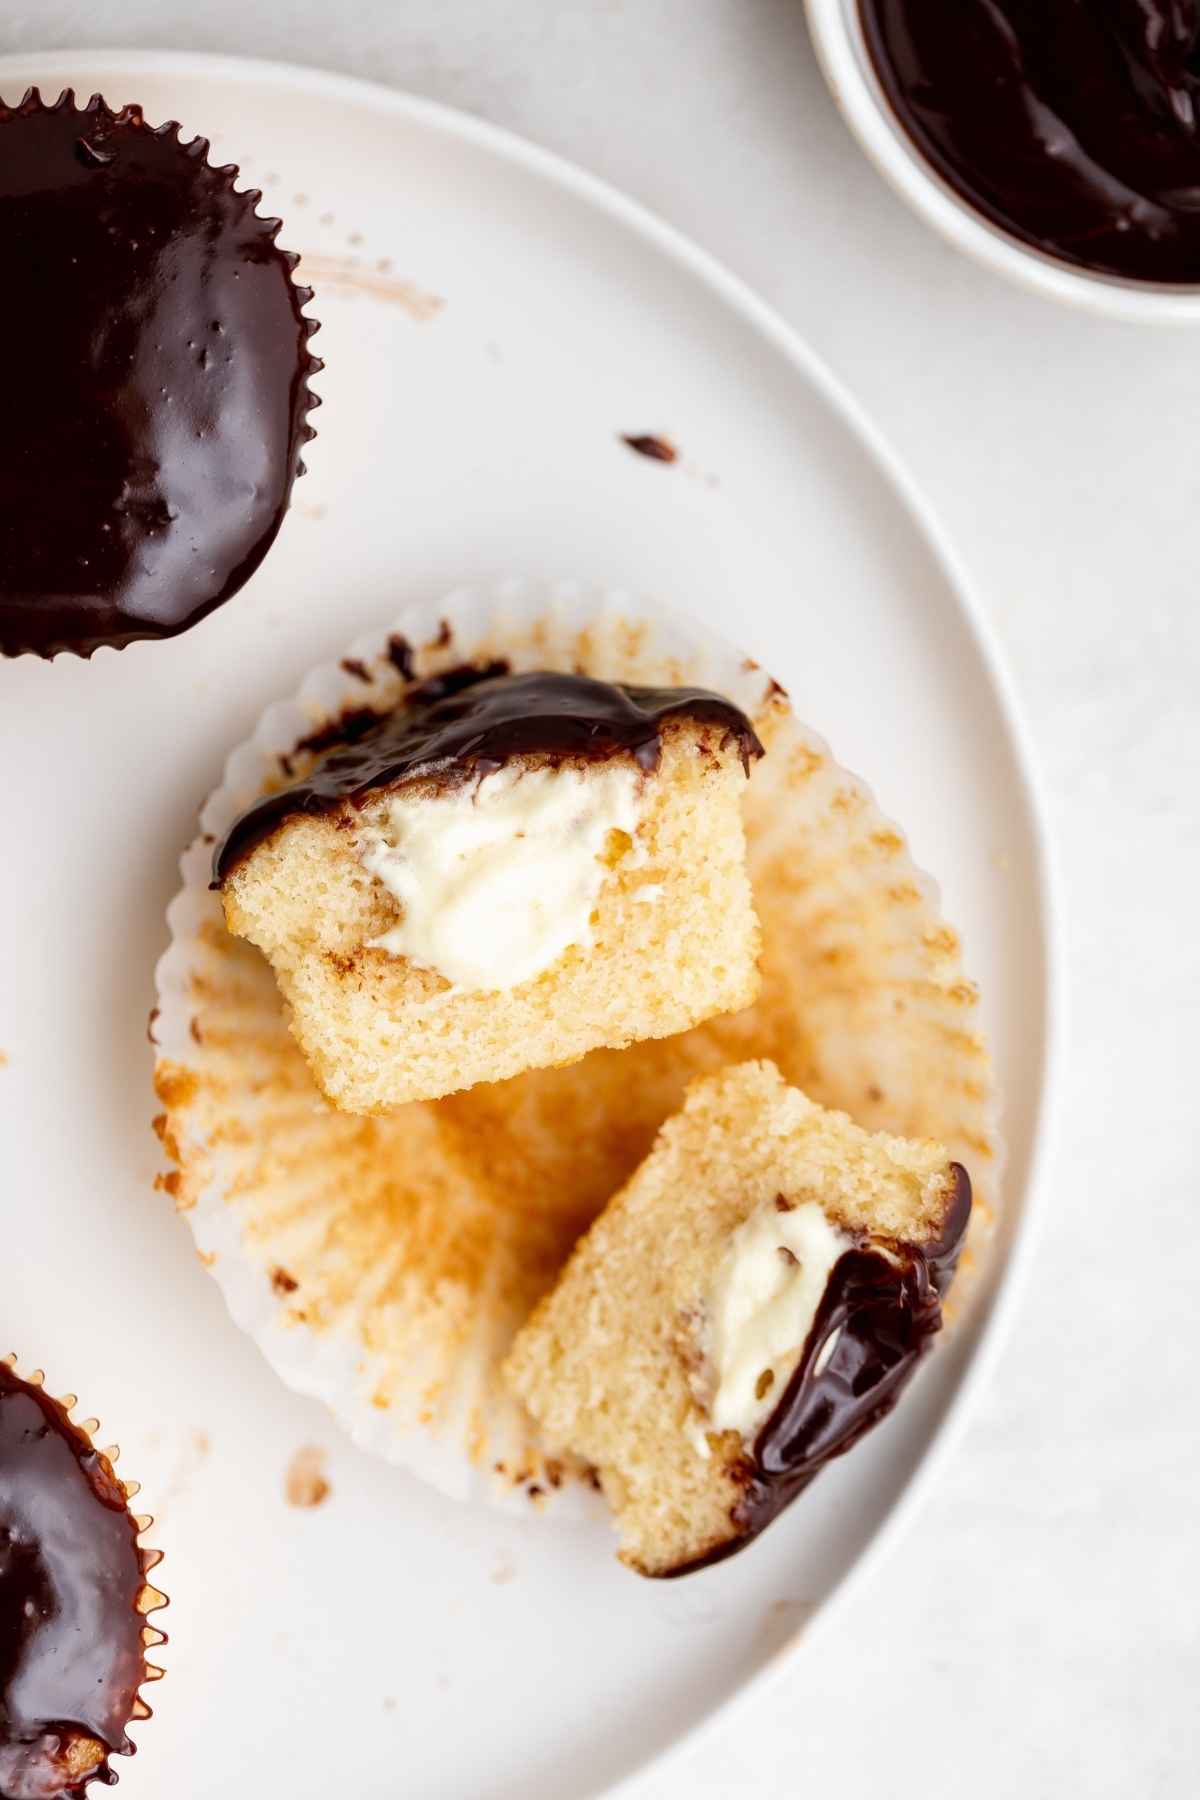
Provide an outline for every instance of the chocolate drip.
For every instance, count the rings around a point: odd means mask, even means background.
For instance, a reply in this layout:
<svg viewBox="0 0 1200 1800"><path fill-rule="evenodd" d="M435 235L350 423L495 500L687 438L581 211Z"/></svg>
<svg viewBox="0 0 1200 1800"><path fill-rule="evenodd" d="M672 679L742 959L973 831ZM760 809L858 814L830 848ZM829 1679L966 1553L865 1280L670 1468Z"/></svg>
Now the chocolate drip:
<svg viewBox="0 0 1200 1800"><path fill-rule="evenodd" d="M844 1252L834 1265L798 1363L778 1403L757 1438L743 1469L744 1490L731 1515L736 1535L702 1557L670 1573L683 1574L728 1557L767 1527L833 1458L845 1453L890 1412L942 1324L941 1303L957 1265L971 1210L971 1181L962 1165L952 1164L954 1190L939 1237L924 1244L865 1242Z"/></svg>
<svg viewBox="0 0 1200 1800"><path fill-rule="evenodd" d="M927 0L859 0L863 30L876 71L897 118L939 175L988 219L1037 248L1068 263L1137 280L1171 284L1200 284L1200 0Z"/></svg>
<svg viewBox="0 0 1200 1800"><path fill-rule="evenodd" d="M494 772L512 759L529 756L548 763L578 759L597 762L627 753L647 772L658 766L662 726L671 719L686 718L714 726L736 742L746 770L763 749L746 716L726 698L703 689L642 687L601 682L585 676L545 672L509 675L501 662L477 667L464 666L433 678L411 691L401 708L370 725L356 712L349 732L344 722L329 729L344 741L303 780L254 804L233 826L214 856L214 886L218 886L247 854L289 818L329 811L344 802L361 805L372 793L424 778L453 783ZM324 733L306 741L307 748L325 747Z"/></svg>
<svg viewBox="0 0 1200 1800"><path fill-rule="evenodd" d="M112 1780L105 1759L81 1777L65 1761L73 1739L94 1739L110 1754L132 1750L125 1731L146 1672L139 1603L147 1560L137 1545L137 1528L111 1469L56 1401L0 1363L0 1795L6 1800L42 1800L48 1796L82 1793L88 1779Z"/></svg>
<svg viewBox="0 0 1200 1800"><path fill-rule="evenodd" d="M292 285L294 257L276 248L277 222L256 218L253 196L234 191L235 168L210 169L203 140L181 146L175 125L151 129L136 106L113 112L97 98L77 109L69 92L47 108L34 91L15 109L0 105L0 238L6 246L0 296L0 333L8 349L0 453L0 654L92 653L98 646L175 635L230 598L255 571L280 527L309 428L307 376L319 365L305 348L314 326L299 311L310 291Z"/></svg>

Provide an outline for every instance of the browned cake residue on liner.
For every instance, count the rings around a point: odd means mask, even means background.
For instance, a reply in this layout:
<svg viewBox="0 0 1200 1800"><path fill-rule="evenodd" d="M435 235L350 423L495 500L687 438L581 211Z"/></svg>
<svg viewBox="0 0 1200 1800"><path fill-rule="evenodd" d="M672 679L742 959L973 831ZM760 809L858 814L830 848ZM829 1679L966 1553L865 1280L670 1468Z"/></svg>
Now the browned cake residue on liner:
<svg viewBox="0 0 1200 1800"><path fill-rule="evenodd" d="M434 320L446 306L445 298L424 290L416 283L396 276L359 256L339 256L306 251L301 254L302 279L325 292L331 291L358 294L396 306L416 322L425 323Z"/></svg>
<svg viewBox="0 0 1200 1800"><path fill-rule="evenodd" d="M978 1197L976 1234L986 1228L994 1185L993 1092L974 986L963 977L960 947L896 830L884 822L870 797L795 720L784 696L764 681L765 699L753 721L768 750L747 787L748 860L764 940L762 995L753 1007L666 1040L647 1042L369 1119L333 1111L323 1104L289 1032L273 978L259 953L227 933L215 904L189 946L188 1004L203 1034L183 1063L160 1057L156 1073L163 1144L176 1163L175 1203L187 1210L216 1184L284 1327L357 1345L362 1403L387 1414L396 1432L427 1425L458 1442L500 1485L551 1490L579 1470L548 1463L525 1416L502 1388L497 1370L516 1330L556 1277L576 1239L646 1154L659 1124L678 1108L687 1081L732 1062L768 1056L791 1083L871 1129L937 1139L970 1171ZM564 640L548 622L469 646L473 658L504 653L516 667L583 668L603 679L682 684L705 679L703 669L651 651L645 625L610 621ZM381 660L374 672L379 704L394 704L411 674L423 677L464 657L463 644L434 645Z"/></svg>

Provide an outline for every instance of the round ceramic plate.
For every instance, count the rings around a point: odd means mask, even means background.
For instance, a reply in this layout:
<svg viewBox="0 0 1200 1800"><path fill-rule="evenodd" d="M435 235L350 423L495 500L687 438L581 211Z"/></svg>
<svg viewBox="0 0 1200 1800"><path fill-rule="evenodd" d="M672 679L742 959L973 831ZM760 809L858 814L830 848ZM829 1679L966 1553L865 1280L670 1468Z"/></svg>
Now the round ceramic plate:
<svg viewBox="0 0 1200 1800"><path fill-rule="evenodd" d="M46 666L25 657L0 668L1 826L11 865L0 895L0 1209L6 1221L5 1343L100 1415L157 1518L172 1641L139 1756L120 1770L127 1795L325 1800L329 1795L577 1799L630 1776L772 1664L799 1657L835 1592L897 1526L976 1387L1024 1246L1047 1069L1051 990L1044 858L1028 766L995 657L923 508L854 407L782 323L700 252L590 178L491 129L401 95L308 71L185 56L61 54L0 60L0 96L70 84L202 133L263 192L318 292L321 428L278 546L242 595L181 639ZM743 1556L679 1584L644 1583L617 1565L602 1525L563 1527L458 1506L353 1450L319 1408L286 1392L228 1317L156 1175L145 1022L179 856L230 747L317 662L414 599L511 574L624 586L698 614L776 672L807 719L907 830L917 862L935 873L985 996L1010 1149L1004 1209L990 1271L969 1314L891 1421ZM321 1453L329 1491L316 1507L290 1504L287 1472L307 1449ZM627 436L668 439L673 463L636 453Z"/></svg>

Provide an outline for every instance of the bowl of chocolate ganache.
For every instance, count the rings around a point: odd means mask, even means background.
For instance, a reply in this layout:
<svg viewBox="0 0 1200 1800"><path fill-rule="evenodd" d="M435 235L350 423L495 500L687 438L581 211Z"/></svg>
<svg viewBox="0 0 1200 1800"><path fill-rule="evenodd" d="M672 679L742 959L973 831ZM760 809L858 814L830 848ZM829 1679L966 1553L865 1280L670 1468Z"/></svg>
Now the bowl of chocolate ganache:
<svg viewBox="0 0 1200 1800"><path fill-rule="evenodd" d="M811 33L832 95L860 143L888 180L927 222L979 261L1045 295L1115 317L1149 321L1200 321L1200 0L806 0Z"/></svg>

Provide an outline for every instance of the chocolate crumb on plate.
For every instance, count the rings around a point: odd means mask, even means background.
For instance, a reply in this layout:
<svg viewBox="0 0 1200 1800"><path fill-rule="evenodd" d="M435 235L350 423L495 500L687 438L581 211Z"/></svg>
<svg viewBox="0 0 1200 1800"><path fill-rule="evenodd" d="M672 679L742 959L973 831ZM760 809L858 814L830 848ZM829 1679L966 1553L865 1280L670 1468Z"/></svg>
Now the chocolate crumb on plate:
<svg viewBox="0 0 1200 1800"><path fill-rule="evenodd" d="M285 1479L285 1497L289 1505L301 1509L312 1509L322 1504L332 1490L325 1472L326 1452L319 1447L305 1446L297 1451L289 1464Z"/></svg>
<svg viewBox="0 0 1200 1800"><path fill-rule="evenodd" d="M663 437L652 434L621 434L621 441L638 454L651 460L669 464L678 461L678 450L670 441Z"/></svg>

